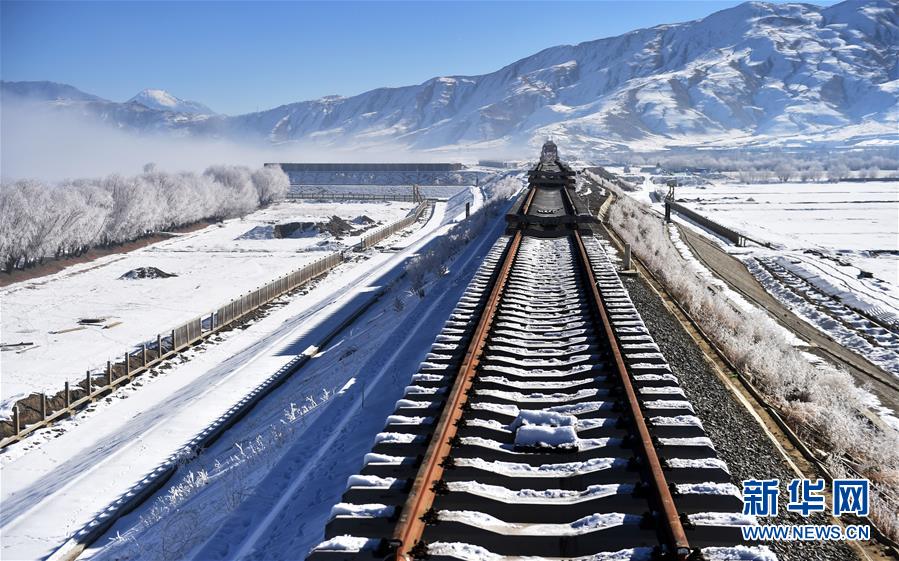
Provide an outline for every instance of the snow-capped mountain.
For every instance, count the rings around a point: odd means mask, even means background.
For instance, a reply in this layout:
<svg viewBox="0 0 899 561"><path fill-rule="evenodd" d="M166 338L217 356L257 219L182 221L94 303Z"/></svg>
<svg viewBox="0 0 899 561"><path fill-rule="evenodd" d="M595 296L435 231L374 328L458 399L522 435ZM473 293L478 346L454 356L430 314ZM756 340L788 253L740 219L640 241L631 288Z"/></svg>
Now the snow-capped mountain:
<svg viewBox="0 0 899 561"><path fill-rule="evenodd" d="M104 101L100 97L86 93L70 85L46 81L24 81L22 82L0 82L0 93L4 98L13 97L35 101Z"/></svg>
<svg viewBox="0 0 899 561"><path fill-rule="evenodd" d="M137 103L151 109L180 113L206 115L211 115L215 113L206 106L198 102L179 99L165 90L159 89L145 89L127 101L130 103Z"/></svg>
<svg viewBox="0 0 899 561"><path fill-rule="evenodd" d="M279 143L304 140L322 146L376 146L388 143L418 150L438 150L464 147L498 148L540 143L550 135L566 146L566 151L586 153L618 148L645 149L676 146L716 146L833 143L853 145L899 143L899 21L898 0L851 0L828 7L748 2L695 21L637 30L620 36L550 48L486 75L437 77L415 86L376 89L353 97L331 96L238 116L202 115L183 111L183 106L147 103L81 102L82 110L130 131L163 130L185 134Z"/></svg>

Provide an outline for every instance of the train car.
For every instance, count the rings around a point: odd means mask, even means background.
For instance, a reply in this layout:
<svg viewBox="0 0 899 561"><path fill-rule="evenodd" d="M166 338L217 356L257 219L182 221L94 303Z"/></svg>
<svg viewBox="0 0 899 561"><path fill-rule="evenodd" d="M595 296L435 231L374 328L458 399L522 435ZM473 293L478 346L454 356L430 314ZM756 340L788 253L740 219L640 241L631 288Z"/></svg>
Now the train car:
<svg viewBox="0 0 899 561"><path fill-rule="evenodd" d="M551 139L543 145L540 155L540 161L528 173L529 188L512 207L506 217L509 233L522 227L529 235L550 236L566 235L574 229L588 230L596 220L589 212L585 204L575 192L576 174L568 165L559 159L557 146ZM526 205L528 210L523 210Z"/></svg>
<svg viewBox="0 0 899 561"><path fill-rule="evenodd" d="M551 164L557 162L559 159L557 146L551 139L544 143L542 149L540 159L540 164Z"/></svg>

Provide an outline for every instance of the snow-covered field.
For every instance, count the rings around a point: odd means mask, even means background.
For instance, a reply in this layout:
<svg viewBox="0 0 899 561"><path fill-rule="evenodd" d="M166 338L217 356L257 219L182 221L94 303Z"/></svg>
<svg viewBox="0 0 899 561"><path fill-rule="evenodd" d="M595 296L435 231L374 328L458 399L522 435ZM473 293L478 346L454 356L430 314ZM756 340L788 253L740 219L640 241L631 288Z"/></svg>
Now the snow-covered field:
<svg viewBox="0 0 899 561"><path fill-rule="evenodd" d="M741 260L764 286L795 313L834 339L887 371L899 376L899 336L891 326L899 322L899 182L786 183L750 185L735 183L716 182L705 186L683 186L676 189L677 200L722 225L744 233L756 242L739 248L675 214L674 220L710 238ZM648 177L633 196L641 201L653 203L650 193L667 190L648 181ZM663 203L654 202L655 209L662 213ZM616 173L623 173L621 168L609 168Z"/></svg>
<svg viewBox="0 0 899 561"><path fill-rule="evenodd" d="M746 185L719 183L709 187L684 187L676 189L678 199L712 219L746 233L750 236L789 250L819 250L824 258L847 263L872 273L878 278L895 286L899 285L899 182L790 183L767 185Z"/></svg>
<svg viewBox="0 0 899 561"><path fill-rule="evenodd" d="M0 455L0 468L3 509L0 516L3 538L2 558L43 558L117 501L145 483L145 478L165 466L188 460L184 447L258 386L289 365L361 305L374 299L382 288L393 289L327 347L320 349L301 374L295 375L232 429L244 432L222 438L216 445L230 451L235 441L250 456L260 442L254 436L271 422L292 432L291 419L304 428L323 404L343 395L358 399L357 391L377 369L362 366L396 350L382 342L400 322L428 323L428 316L405 285L395 286L410 258L448 230L463 215L466 200L478 208L483 200L478 191L437 204L426 225L405 230L390 239L391 251L367 250L367 260L342 263L306 295L292 297L246 328L222 333L220 340L201 351L191 350L170 368L142 378L59 425L37 431L30 439ZM226 453L218 490L228 501L246 498L232 492L244 483L245 470L259 465L251 459L230 471ZM149 558L183 558L171 550L186 545L168 533L159 544L148 540ZM183 530L209 529L231 510L218 503L208 513L210 524L188 523ZM188 492L179 474L162 493L164 497ZM160 503L154 500L137 512L148 520L159 512ZM213 482L201 474L189 478L202 487ZM455 286L455 275L440 277L444 286ZM190 519L196 511L190 507L179 512ZM333 424L324 423L315 430L333 431ZM442 289L432 294L444 301ZM339 454L329 460L348 461ZM309 458L309 448L303 445L304 457ZM161 526L169 531L168 517ZM418 343L408 348L427 349Z"/></svg>
<svg viewBox="0 0 899 561"><path fill-rule="evenodd" d="M408 281L401 282L383 300L306 366L302 372L258 406L245 421L231 429L225 438L182 467L169 484L133 513L121 519L84 557L91 559L155 559L167 555L184 559L301 559L319 541L333 504L338 501L348 477L357 472L364 456L408 382L409 372L414 372L490 246L502 231L502 220L497 220L449 264L449 273L429 281L422 299L410 293ZM401 308L394 304L398 299L405 303Z"/></svg>
<svg viewBox="0 0 899 561"><path fill-rule="evenodd" d="M899 376L899 334L887 327L899 321L899 183L878 182L864 183L847 182L831 184L732 185L720 183L710 187L684 187L677 190L678 199L715 221L745 233L759 242L772 244L769 248L752 244L744 251L729 247L769 291L801 317L846 347L852 349L887 371ZM872 278L859 278L863 271L873 274Z"/></svg>
<svg viewBox="0 0 899 561"><path fill-rule="evenodd" d="M410 203L305 203L285 202L250 215L188 233L121 255L113 255L67 268L59 273L2 288L2 344L31 342L35 345L22 351L3 351L0 393L3 415L8 415L14 401L32 392L60 392L65 380L82 380L86 370L98 370L105 367L105 361L121 354L128 348L204 313L285 273L359 241L359 234L339 239L325 232L310 232L292 238L272 239L272 225L289 222L327 222L333 214L347 220L361 233L363 216L384 224L403 218L414 205ZM119 277L137 267L155 267L176 277L124 280ZM103 318L99 324L84 326L77 323L84 318Z"/></svg>

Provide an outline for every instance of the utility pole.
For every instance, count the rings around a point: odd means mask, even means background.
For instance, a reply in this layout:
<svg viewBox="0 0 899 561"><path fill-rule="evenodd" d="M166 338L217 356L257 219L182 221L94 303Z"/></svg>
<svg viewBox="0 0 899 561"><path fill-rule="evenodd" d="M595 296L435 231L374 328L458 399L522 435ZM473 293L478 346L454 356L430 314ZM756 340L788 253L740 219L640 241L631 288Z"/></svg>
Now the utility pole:
<svg viewBox="0 0 899 561"><path fill-rule="evenodd" d="M671 220L671 210L670 203L674 201L674 195L676 183L676 180L669 180L668 183L669 190L666 196L665 201L665 222L670 224Z"/></svg>

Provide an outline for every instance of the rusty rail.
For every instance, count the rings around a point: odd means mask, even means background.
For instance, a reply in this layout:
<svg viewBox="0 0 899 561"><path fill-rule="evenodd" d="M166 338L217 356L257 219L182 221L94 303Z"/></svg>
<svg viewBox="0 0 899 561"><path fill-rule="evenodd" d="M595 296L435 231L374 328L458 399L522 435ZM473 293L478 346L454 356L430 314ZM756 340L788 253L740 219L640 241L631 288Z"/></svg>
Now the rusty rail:
<svg viewBox="0 0 899 561"><path fill-rule="evenodd" d="M392 541L397 547L395 557L396 561L408 561L412 559L412 550L420 540L426 524L424 517L433 504L436 493L433 485L442 478L444 469L443 460L450 453L457 430L457 421L461 418L468 391L472 384L482 351L513 263L521 242L522 234L519 230L514 235L469 345L435 429L434 435L426 451L410 492L399 517ZM522 207L522 212L527 213L536 191L531 189Z"/></svg>
<svg viewBox="0 0 899 561"><path fill-rule="evenodd" d="M690 547L670 490L648 428L641 410L638 398L631 382L604 304L599 293L596 280L580 232L574 234L580 258L591 289L590 293L600 317L613 354L618 374L627 398L629 411L638 432L642 454L646 460L651 474L653 488L663 512L670 543L678 560L685 561L690 553Z"/></svg>

